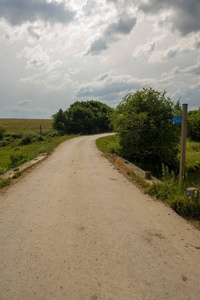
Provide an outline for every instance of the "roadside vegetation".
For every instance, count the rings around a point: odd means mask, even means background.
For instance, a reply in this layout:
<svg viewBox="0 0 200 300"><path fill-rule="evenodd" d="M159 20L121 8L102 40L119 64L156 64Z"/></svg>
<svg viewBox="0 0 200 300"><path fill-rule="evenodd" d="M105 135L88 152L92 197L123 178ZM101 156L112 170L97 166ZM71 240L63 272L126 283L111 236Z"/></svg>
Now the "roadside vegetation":
<svg viewBox="0 0 200 300"><path fill-rule="evenodd" d="M161 167L162 163L166 165L171 169L175 169L178 168L178 161L177 157L179 153L180 135L181 129L180 125L175 126L171 124L171 119L175 116L181 114L181 109L179 101L175 103L168 97L166 97L166 92L159 92L149 88L136 91L135 93L130 93L124 97L122 102L117 107L113 115L113 125L115 130L119 135L120 152L123 157L147 170L151 170L155 174L159 174L161 171Z"/></svg>
<svg viewBox="0 0 200 300"><path fill-rule="evenodd" d="M185 180L181 182L177 176L174 171L170 171L168 167L163 164L161 166L162 171L159 177L161 181L160 183L155 181L151 184L149 184L142 178L129 169L127 164L125 167L122 163L117 160L116 155L120 155L121 147L119 144L119 135L111 136L100 138L96 141L97 146L113 163L117 165L117 168L121 169L125 175L128 175L143 188L145 192L151 195L168 203L179 215L190 218L193 218L200 221L200 201L195 202L190 199L186 196L186 189L189 187L194 187L200 189L200 142L190 142L188 138L187 142L186 165L186 176ZM194 151L194 145L196 146Z"/></svg>
<svg viewBox="0 0 200 300"><path fill-rule="evenodd" d="M19 124L17 124L17 120L14 119L14 123L17 128L21 128L19 133L15 128L14 132L10 132L13 125L10 118L7 123L4 118L4 127L0 127L0 175L3 174L9 170L15 168L24 163L33 159L42 153L49 154L56 147L61 143L66 140L73 138L78 135L62 135L57 131L53 129L40 131L41 123L45 128L44 124L49 122L42 122L42 120L24 120L23 125L19 119ZM0 183L0 188L10 183L11 179L8 179ZM16 177L21 174L16 173ZM48 123L52 126L52 122ZM34 129L34 131L32 132L29 131Z"/></svg>
<svg viewBox="0 0 200 300"><path fill-rule="evenodd" d="M97 146L116 164L116 154L128 160L144 170L149 171L162 182L154 182L150 185L146 181L135 174L125 166L125 173L131 176L132 179L137 182L144 188L145 192L166 202L180 215L186 217L200 220L200 200L192 200L186 196L186 188L193 187L200 189L200 143L199 139L200 125L200 110L189 112L188 117L188 134L186 154L186 175L184 180L180 182L178 175L180 155L180 147L181 125L172 125L171 120L174 116L181 115L181 109L179 101L175 105L170 99L165 97L165 92L161 93L150 88L137 91L136 93L129 93L117 107L113 115L113 125L116 135L97 139Z"/></svg>

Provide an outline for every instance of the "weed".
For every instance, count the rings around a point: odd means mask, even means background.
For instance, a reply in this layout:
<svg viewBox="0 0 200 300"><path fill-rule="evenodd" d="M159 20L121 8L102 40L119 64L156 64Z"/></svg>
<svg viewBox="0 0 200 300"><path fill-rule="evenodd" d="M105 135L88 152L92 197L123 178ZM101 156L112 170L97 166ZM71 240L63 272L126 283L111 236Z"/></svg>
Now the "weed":
<svg viewBox="0 0 200 300"><path fill-rule="evenodd" d="M0 165L0 175L5 173L6 172L6 168L5 167L1 167Z"/></svg>
<svg viewBox="0 0 200 300"><path fill-rule="evenodd" d="M1 182L0 183L0 188L2 188L10 184L12 179L11 178L7 178L9 179L4 180Z"/></svg>
<svg viewBox="0 0 200 300"><path fill-rule="evenodd" d="M36 137L36 141L44 141L45 139L46 138L42 135L37 135Z"/></svg>
<svg viewBox="0 0 200 300"><path fill-rule="evenodd" d="M9 166L10 170L12 168L14 168L20 165L21 164L25 163L27 160L27 158L22 154L18 153L14 153L10 155L10 162Z"/></svg>
<svg viewBox="0 0 200 300"><path fill-rule="evenodd" d="M6 130L4 127L0 127L0 140L4 137Z"/></svg>
<svg viewBox="0 0 200 300"><path fill-rule="evenodd" d="M34 135L30 133L30 134L25 135L22 139L20 143L20 145L27 145L31 144L31 143L33 139Z"/></svg>
<svg viewBox="0 0 200 300"><path fill-rule="evenodd" d="M154 183L146 188L146 191L148 194L156 196L156 198L160 199L166 202L180 215L186 217L195 218L200 221L200 204L198 201L196 202L193 201L187 197L186 196L187 183L186 182L182 182L177 178L173 172L170 175L167 167L162 166L163 172L163 182L161 183Z"/></svg>
<svg viewBox="0 0 200 300"><path fill-rule="evenodd" d="M20 175L21 177L22 172L18 171L20 172L15 173L15 175L11 178L15 179L19 177Z"/></svg>

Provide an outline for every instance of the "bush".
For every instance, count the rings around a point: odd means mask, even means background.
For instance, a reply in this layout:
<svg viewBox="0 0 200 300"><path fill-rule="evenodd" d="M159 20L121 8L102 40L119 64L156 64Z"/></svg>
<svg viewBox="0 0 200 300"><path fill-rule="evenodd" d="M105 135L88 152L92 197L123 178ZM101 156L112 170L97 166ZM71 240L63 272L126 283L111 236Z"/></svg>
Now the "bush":
<svg viewBox="0 0 200 300"><path fill-rule="evenodd" d="M4 146L8 145L9 142L4 139L2 140L0 140L0 147L4 147Z"/></svg>
<svg viewBox="0 0 200 300"><path fill-rule="evenodd" d="M42 135L40 134L36 136L36 141L44 141L45 139L46 138Z"/></svg>
<svg viewBox="0 0 200 300"><path fill-rule="evenodd" d="M0 175L5 173L6 172L6 168L1 166L0 167Z"/></svg>
<svg viewBox="0 0 200 300"><path fill-rule="evenodd" d="M47 131L43 131L42 135L46 137L52 137L59 136L59 132L56 130L45 130Z"/></svg>
<svg viewBox="0 0 200 300"><path fill-rule="evenodd" d="M32 143L34 136L33 134L28 134L24 136L20 142L20 145L27 145Z"/></svg>
<svg viewBox="0 0 200 300"><path fill-rule="evenodd" d="M9 135L14 139L21 139L23 137L23 133L13 133Z"/></svg>
<svg viewBox="0 0 200 300"><path fill-rule="evenodd" d="M27 158L22 154L18 153L14 153L10 155L10 161L9 168L14 168L26 162L27 160Z"/></svg>
<svg viewBox="0 0 200 300"><path fill-rule="evenodd" d="M2 127L0 127L0 140L3 139L4 135L6 131L6 129Z"/></svg>
<svg viewBox="0 0 200 300"><path fill-rule="evenodd" d="M177 157L179 152L180 134L180 125L173 126L171 122L172 117L180 114L181 109L179 101L175 104L167 97L165 97L166 92L165 91L161 93L150 88L147 89L139 90L134 93L130 93L124 97L122 102L117 106L113 119L114 129L119 133L120 139L120 144L122 147L122 153L125 158L137 164L140 163L144 167L153 171L161 169L161 164L163 163L168 166L174 168L178 167Z"/></svg>
<svg viewBox="0 0 200 300"><path fill-rule="evenodd" d="M188 137L189 137L194 141L200 141L200 108L197 110L189 111L188 114L188 118L187 133Z"/></svg>

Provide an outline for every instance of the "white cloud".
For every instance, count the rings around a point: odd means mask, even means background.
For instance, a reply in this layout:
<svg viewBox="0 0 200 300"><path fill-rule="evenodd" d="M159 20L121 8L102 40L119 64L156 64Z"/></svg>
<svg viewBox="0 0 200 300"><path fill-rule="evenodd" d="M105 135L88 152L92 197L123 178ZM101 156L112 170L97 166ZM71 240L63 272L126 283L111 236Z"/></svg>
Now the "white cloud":
<svg viewBox="0 0 200 300"><path fill-rule="evenodd" d="M52 50L49 51L43 50L41 46L39 45L32 48L30 47L26 47L16 55L19 58L25 57L27 61L26 68L35 70L36 69L45 69L49 71L58 67L61 65L61 61L59 60L54 61L52 58L53 56Z"/></svg>
<svg viewBox="0 0 200 300"><path fill-rule="evenodd" d="M179 38L174 35L170 33L165 33L152 39L148 41L144 44L140 44L136 47L132 53L132 57L135 58L141 59L141 60L145 58L151 63L160 62L181 56L182 55L193 52L197 50L197 44L200 40L200 33L198 33L184 37ZM170 45L166 41L171 41ZM173 44L171 47L171 43Z"/></svg>

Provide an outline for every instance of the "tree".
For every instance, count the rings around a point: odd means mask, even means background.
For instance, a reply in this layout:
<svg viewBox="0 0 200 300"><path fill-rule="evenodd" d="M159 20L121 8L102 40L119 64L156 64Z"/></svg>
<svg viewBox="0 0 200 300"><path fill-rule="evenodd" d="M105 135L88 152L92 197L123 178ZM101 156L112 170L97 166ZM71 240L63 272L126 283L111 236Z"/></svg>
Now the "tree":
<svg viewBox="0 0 200 300"><path fill-rule="evenodd" d="M200 108L197 110L189 111L188 114L188 123L187 134L191 139L195 141L199 141L200 143Z"/></svg>
<svg viewBox="0 0 200 300"><path fill-rule="evenodd" d="M64 113L61 109L60 111L52 117L54 118L53 127L56 129L60 128L60 122L65 133L72 134L91 134L103 132L107 132L111 130L110 123L110 117L113 111L109 106L98 101L89 100L91 101L85 101L77 102L73 103Z"/></svg>
<svg viewBox="0 0 200 300"><path fill-rule="evenodd" d="M61 133L65 133L66 129L66 115L61 108L57 113L52 116L54 120L53 121L53 125L52 125L54 129L55 129Z"/></svg>
<svg viewBox="0 0 200 300"><path fill-rule="evenodd" d="M177 163L177 156L179 151L180 133L180 125L173 126L171 122L172 117L180 114L181 109L179 101L175 104L167 97L165 97L166 92L160 92L156 91L151 88L146 88L126 95L116 109L113 120L115 130L119 133L123 156L132 161L141 164L147 168L154 170L160 168L162 163L170 167L174 167Z"/></svg>

